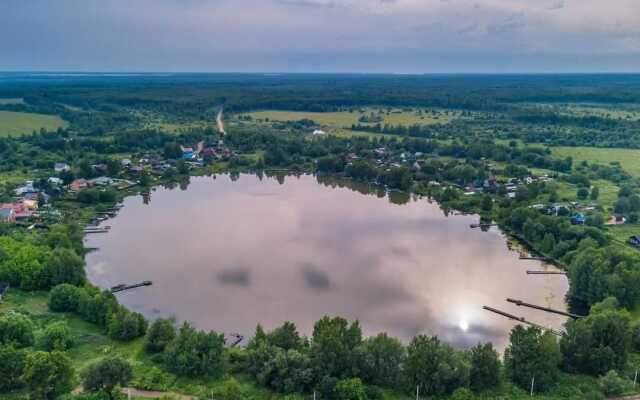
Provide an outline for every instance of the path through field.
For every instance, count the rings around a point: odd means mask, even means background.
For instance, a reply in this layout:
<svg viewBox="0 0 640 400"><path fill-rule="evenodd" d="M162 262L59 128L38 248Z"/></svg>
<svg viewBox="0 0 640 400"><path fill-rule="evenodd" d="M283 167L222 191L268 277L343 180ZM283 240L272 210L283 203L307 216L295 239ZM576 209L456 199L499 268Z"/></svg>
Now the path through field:
<svg viewBox="0 0 640 400"><path fill-rule="evenodd" d="M226 135L226 132L224 128L223 115L223 106L221 106L216 118L217 122L218 131L223 135Z"/></svg>

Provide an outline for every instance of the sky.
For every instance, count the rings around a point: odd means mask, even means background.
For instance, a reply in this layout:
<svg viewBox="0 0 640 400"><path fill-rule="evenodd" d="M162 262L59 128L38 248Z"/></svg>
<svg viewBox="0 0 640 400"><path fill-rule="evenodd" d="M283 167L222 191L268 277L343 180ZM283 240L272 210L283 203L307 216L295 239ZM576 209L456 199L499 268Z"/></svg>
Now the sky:
<svg viewBox="0 0 640 400"><path fill-rule="evenodd" d="M383 73L511 73L536 72L640 72L640 0L0 0L0 71L216 72L360 72Z"/></svg>

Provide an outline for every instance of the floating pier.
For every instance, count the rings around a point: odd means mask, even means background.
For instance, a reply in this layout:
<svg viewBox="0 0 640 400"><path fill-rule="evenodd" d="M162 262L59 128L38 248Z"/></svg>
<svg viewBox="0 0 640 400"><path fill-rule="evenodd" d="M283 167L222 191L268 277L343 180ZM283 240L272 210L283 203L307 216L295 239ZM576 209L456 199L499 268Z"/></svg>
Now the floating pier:
<svg viewBox="0 0 640 400"><path fill-rule="evenodd" d="M560 336L564 336L564 333L560 331L551 328L545 327L536 323L527 320L523 317L519 317L497 309L487 306L483 306L483 309L497 314L505 317L509 319L513 320L536 327L542 330L548 331L555 335Z"/></svg>
<svg viewBox="0 0 640 400"><path fill-rule="evenodd" d="M532 270L528 270L525 272L529 275L566 275L566 272L562 271L546 271Z"/></svg>
<svg viewBox="0 0 640 400"><path fill-rule="evenodd" d="M583 316L563 311L553 309L548 307L540 306L524 302L522 300L507 298L506 301L514 304L518 306L522 306L531 308L547 312L561 315L576 319L582 318Z"/></svg>
<svg viewBox="0 0 640 400"><path fill-rule="evenodd" d="M495 223L478 223L476 224L470 224L470 228L474 229L477 228L485 228L497 226L499 225Z"/></svg>
<svg viewBox="0 0 640 400"><path fill-rule="evenodd" d="M530 260L541 261L545 262L550 261L550 259L546 257L538 256L530 256L520 255L519 258L521 260Z"/></svg>
<svg viewBox="0 0 640 400"><path fill-rule="evenodd" d="M152 281L143 281L143 282L135 284L130 285L122 284L111 287L110 291L113 293L121 292L123 291L132 289L145 286L150 286L152 285Z"/></svg>

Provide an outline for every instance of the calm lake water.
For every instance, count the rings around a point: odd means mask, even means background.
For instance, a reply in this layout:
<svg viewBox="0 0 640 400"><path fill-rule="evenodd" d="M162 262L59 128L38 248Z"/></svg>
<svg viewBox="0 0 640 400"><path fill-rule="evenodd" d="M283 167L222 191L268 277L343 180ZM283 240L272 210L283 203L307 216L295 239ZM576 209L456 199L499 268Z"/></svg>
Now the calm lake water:
<svg viewBox="0 0 640 400"><path fill-rule="evenodd" d="M438 205L397 193L390 199L382 193L364 195L368 190L319 181L314 176L263 178L245 174L232 180L227 174L214 177L191 178L190 184L172 189L159 188L146 199L140 196L127 197L119 216L104 223L113 227L108 234L87 235L86 246L100 248L87 256L87 271L92 282L105 288L118 284L152 280L154 285L117 294L123 304L150 317L175 316L178 321L188 320L200 328L251 336L258 322L271 329L290 319L304 334L311 334L313 323L324 315L336 315L359 320L366 335L385 331L406 341L420 333L435 335L458 347L472 346L479 341L490 341L503 350L514 322L481 309L483 305L493 306L550 327L560 328L565 318L505 303L507 296L566 310L564 296L569 287L564 275L527 276L526 269L554 269L535 261L521 261L518 252L508 249L506 236L493 227L486 233L468 226L479 221L473 216L444 216Z"/></svg>

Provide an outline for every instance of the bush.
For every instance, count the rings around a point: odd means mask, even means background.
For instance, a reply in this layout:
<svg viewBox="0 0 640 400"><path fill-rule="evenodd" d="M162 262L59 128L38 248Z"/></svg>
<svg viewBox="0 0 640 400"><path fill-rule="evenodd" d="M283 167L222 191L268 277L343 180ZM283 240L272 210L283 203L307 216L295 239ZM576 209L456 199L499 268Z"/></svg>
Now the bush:
<svg viewBox="0 0 640 400"><path fill-rule="evenodd" d="M605 395L610 396L614 396L622 394L625 390L626 383L624 379L615 371L611 370L599 379L599 384L601 388Z"/></svg>
<svg viewBox="0 0 640 400"><path fill-rule="evenodd" d="M175 339L176 333L174 325L174 321L167 319L156 319L151 325L148 330L146 335L144 347L146 351L154 353L161 352L165 349L168 344Z"/></svg>
<svg viewBox="0 0 640 400"><path fill-rule="evenodd" d="M450 400L473 400L474 398L474 394L469 389L465 388L459 388L454 391L449 399Z"/></svg>
<svg viewBox="0 0 640 400"><path fill-rule="evenodd" d="M70 329L64 321L58 321L47 326L42 337L42 345L45 350L50 351L56 350L60 351L64 351L72 347L74 343Z"/></svg>
<svg viewBox="0 0 640 400"><path fill-rule="evenodd" d="M352 378L339 381L335 386L334 391L336 399L343 400L365 400L367 399L364 387L360 379L358 378Z"/></svg>
<svg viewBox="0 0 640 400"><path fill-rule="evenodd" d="M117 340L126 341L130 341L144 335L147 328L147 322L141 314L129 311L123 307L118 307L118 309L109 315L107 325L107 331L110 338Z"/></svg>
<svg viewBox="0 0 640 400"><path fill-rule="evenodd" d="M125 386L130 382L133 377L133 369L129 362L119 357L109 357L98 361L90 365L82 372L81 376L84 389L88 391L101 391L107 393L111 399L116 386Z"/></svg>
<svg viewBox="0 0 640 400"><path fill-rule="evenodd" d="M73 312L77 311L78 307L81 289L75 286L68 284L61 284L56 286L50 291L48 304L51 311L58 312Z"/></svg>
<svg viewBox="0 0 640 400"><path fill-rule="evenodd" d="M500 364L498 354L494 349L490 342L485 344L479 344L471 349L470 354L471 363L470 378L470 386L474 391L478 392L495 387L499 384Z"/></svg>
<svg viewBox="0 0 640 400"><path fill-rule="evenodd" d="M0 378L0 392L3 392L19 388L22 384L21 376L24 370L26 353L22 350L18 350L12 346L0 346Z"/></svg>
<svg viewBox="0 0 640 400"><path fill-rule="evenodd" d="M224 336L215 332L206 333L201 331L197 331L186 322L180 329L177 338L165 349L165 365L169 371L181 376L198 377L220 377L224 372Z"/></svg>
<svg viewBox="0 0 640 400"><path fill-rule="evenodd" d="M27 317L21 314L11 312L0 316L0 345L8 345L12 344L19 348L31 346L34 344L34 326L31 320Z"/></svg>

